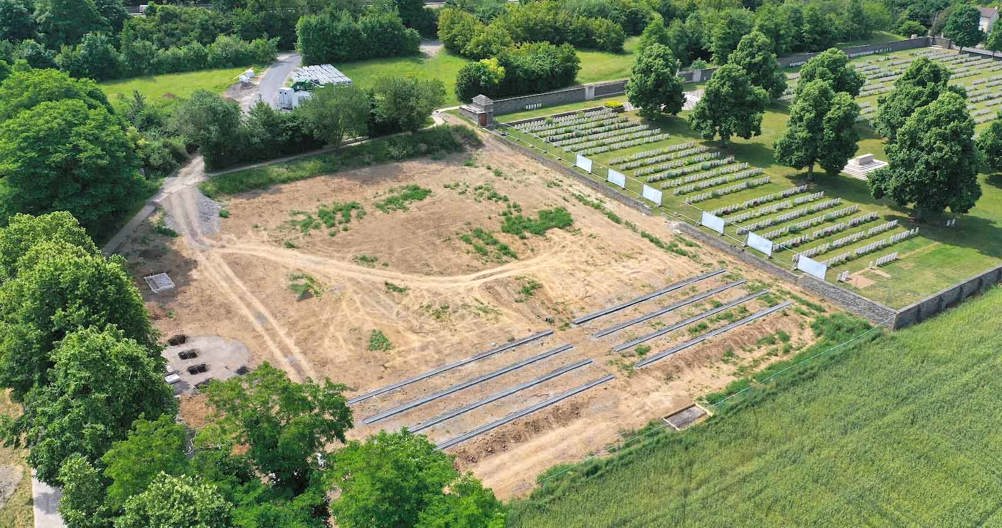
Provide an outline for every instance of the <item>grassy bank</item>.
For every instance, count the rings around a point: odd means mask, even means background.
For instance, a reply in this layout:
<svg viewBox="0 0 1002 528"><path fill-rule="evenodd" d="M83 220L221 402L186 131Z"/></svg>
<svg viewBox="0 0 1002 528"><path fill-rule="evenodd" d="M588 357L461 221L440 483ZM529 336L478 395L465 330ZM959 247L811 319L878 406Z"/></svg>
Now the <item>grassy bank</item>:
<svg viewBox="0 0 1002 528"><path fill-rule="evenodd" d="M114 102L121 97L129 97L134 91L138 91L152 101L169 101L180 98L187 98L196 90L205 89L213 92L220 93L237 81L237 77L248 68L241 68L215 69L173 74L155 75L99 83L110 101Z"/></svg>
<svg viewBox="0 0 1002 528"><path fill-rule="evenodd" d="M331 152L280 163L231 172L213 178L201 184L201 189L206 195L213 197L266 188L270 186L361 167L425 156L436 157L462 151L465 145L479 144L479 139L472 130L463 126L441 126L409 134L404 134L374 139L358 145L347 147Z"/></svg>
<svg viewBox="0 0 1002 528"><path fill-rule="evenodd" d="M22 472L21 480L12 493L6 504L0 505L0 526L11 528L32 528L34 519L32 510L31 481L26 459L28 450L7 447L0 445L0 467L14 467ZM0 396L0 413L10 416L16 416L20 414L21 410L19 405L11 401L5 390Z"/></svg>
<svg viewBox="0 0 1002 528"><path fill-rule="evenodd" d="M997 455L1002 448L997 418L1002 414L1002 379L997 374L1002 368L1002 340L997 332L1002 289L998 289L922 325L824 355L776 380L721 416L680 434L650 430L636 439L633 446L608 459L555 470L530 500L513 503L510 526L539 528L575 526L993 526L1002 523L997 497L1002 496L1002 460Z"/></svg>

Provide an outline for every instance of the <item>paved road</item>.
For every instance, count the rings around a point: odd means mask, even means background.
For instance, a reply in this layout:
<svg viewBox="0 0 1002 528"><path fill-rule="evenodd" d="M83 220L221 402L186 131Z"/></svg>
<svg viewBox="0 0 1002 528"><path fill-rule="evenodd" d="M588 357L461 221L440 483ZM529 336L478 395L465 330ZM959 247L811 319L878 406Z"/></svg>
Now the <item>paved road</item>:
<svg viewBox="0 0 1002 528"><path fill-rule="evenodd" d="M65 526L58 512L58 506L61 495L61 490L52 487L36 479L33 471L32 476L33 511L34 515L34 528L64 528Z"/></svg>
<svg viewBox="0 0 1002 528"><path fill-rule="evenodd" d="M277 109L277 98L278 90L284 85L285 81L294 70L300 66L302 62L302 57L298 53L292 52L280 54L275 62L264 73L258 84L258 92L262 101L266 102L273 107Z"/></svg>

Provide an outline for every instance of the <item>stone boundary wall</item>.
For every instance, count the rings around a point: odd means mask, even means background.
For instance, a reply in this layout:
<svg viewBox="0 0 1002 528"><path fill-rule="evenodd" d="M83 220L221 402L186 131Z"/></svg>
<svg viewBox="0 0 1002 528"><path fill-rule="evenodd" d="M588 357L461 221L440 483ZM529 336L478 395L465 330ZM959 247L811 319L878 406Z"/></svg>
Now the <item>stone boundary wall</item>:
<svg viewBox="0 0 1002 528"><path fill-rule="evenodd" d="M750 265L822 297L843 309L866 319L873 324L893 328L897 312L891 308L833 284L805 275L799 275L770 261L747 252L741 247L734 246L723 237L707 233L686 222L671 222L671 227L690 237L729 254Z"/></svg>
<svg viewBox="0 0 1002 528"><path fill-rule="evenodd" d="M499 115L520 112L544 107L555 106L584 101L599 97L618 95L625 93L626 80L581 85L554 91L508 98L493 100L493 115Z"/></svg>
<svg viewBox="0 0 1002 528"><path fill-rule="evenodd" d="M918 48L932 46L932 39L929 37L918 37L916 38L877 44L847 47L839 48L843 51L851 58L855 58L864 56ZM779 57L778 61L782 67L794 67L799 66L819 53L811 52L809 53L798 53Z"/></svg>
<svg viewBox="0 0 1002 528"><path fill-rule="evenodd" d="M898 311L892 328L897 329L921 322L943 311L956 305L972 296L982 293L1002 281L1002 265L991 270L953 286Z"/></svg>
<svg viewBox="0 0 1002 528"><path fill-rule="evenodd" d="M494 138L551 169L571 177L605 196L637 210L650 217L653 213L652 209L639 200L632 198L617 191L578 172L572 168L564 165L555 160L533 150L494 131L488 131Z"/></svg>

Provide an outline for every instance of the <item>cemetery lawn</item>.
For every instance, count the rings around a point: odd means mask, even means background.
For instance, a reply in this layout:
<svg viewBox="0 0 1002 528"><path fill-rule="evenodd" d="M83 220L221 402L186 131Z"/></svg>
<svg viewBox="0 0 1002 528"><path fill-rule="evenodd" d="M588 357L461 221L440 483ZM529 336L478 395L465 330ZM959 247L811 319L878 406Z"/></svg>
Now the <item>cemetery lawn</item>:
<svg viewBox="0 0 1002 528"><path fill-rule="evenodd" d="M445 87L445 106L456 106L460 104L455 93L455 82L458 71L470 61L465 58L455 55L443 49L434 56L398 57L334 64L358 86L364 89L373 86L377 79L386 76L406 76L421 79L437 79L442 81ZM624 52L619 54L604 52L577 50L582 65L576 81L582 83L623 79L628 77L634 60L634 54L639 43L639 37L630 37L624 44Z"/></svg>
<svg viewBox="0 0 1002 528"><path fill-rule="evenodd" d="M910 211L871 197L865 182L843 175L829 177L816 170L811 191L825 191L825 198L842 197L844 206L858 204L863 212L874 212L880 215L880 223L898 219L901 226L920 228L917 236L835 267L829 272L828 281L834 281L838 272L860 273L866 280L844 286L892 308L902 308L957 283L1002 264L1002 178L981 175L983 195L971 213L961 216L954 228L944 228L942 218L930 223L914 224L910 218ZM594 155L596 179L604 180L609 159L691 141L712 147L764 171L773 180L768 184L699 203L699 209L684 203L682 198L665 191L663 213L698 225L700 210L712 210L727 204L738 203L756 196L784 190L807 182L806 174L776 163L771 146L785 128L789 113L783 104L775 104L767 111L762 124L763 135L746 140L737 138L728 145L704 141L689 129L684 111L679 117L666 118L655 124L672 135L668 140ZM545 144L526 134L507 127L509 137L560 160L569 166L574 164L574 154ZM857 154L872 153L879 159L886 160L882 141L868 127L860 126L861 139ZM502 122L599 105L594 101L563 107L551 107L530 112L501 116ZM875 271L865 270L870 261L895 251L899 253L900 259ZM627 177L627 194L639 197L643 183L638 178ZM773 260L780 265L789 267L795 250L785 250L774 255ZM845 246L834 253L849 251L872 241L873 239ZM832 238L868 229L869 225L847 230ZM738 237L734 225L727 227L728 235ZM891 234L905 229L899 226Z"/></svg>
<svg viewBox="0 0 1002 528"><path fill-rule="evenodd" d="M152 102L173 100L179 98L188 98L194 91L202 89L217 93L221 93L236 81L238 76L248 68L235 68L215 69L173 74L155 75L103 82L99 85L112 103L123 97L128 97L135 91L139 91Z"/></svg>
<svg viewBox="0 0 1002 528"><path fill-rule="evenodd" d="M608 458L557 468L540 478L542 485L529 500L513 502L509 526L541 528L574 526L617 527L666 526L996 526L1002 524L997 498L1002 494L1002 458L995 456L1002 448L997 419L1002 411L1000 368L1002 340L997 331L997 315L1002 308L1002 289L997 288L925 323L816 357L755 390L736 397L740 402L708 422L681 433L671 433L656 425Z"/></svg>

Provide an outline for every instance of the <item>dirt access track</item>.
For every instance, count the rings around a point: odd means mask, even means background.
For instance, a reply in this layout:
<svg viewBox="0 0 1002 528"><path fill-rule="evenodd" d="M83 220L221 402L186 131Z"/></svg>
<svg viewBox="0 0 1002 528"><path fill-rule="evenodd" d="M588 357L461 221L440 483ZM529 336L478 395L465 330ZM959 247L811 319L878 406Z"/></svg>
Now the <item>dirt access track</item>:
<svg viewBox="0 0 1002 528"><path fill-rule="evenodd" d="M463 469L470 469L503 498L528 494L539 474L551 466L603 453L627 432L691 404L694 398L811 343L810 319L816 314L796 303L644 368L634 368L635 361L792 298L762 276L668 231L664 218L650 217L600 197L587 187L489 140L482 149L448 158L390 164L315 178L227 199L219 233L195 239L157 235L151 226L136 233L125 249L135 276L167 271L178 288L160 295L147 294L148 303L163 334L216 335L240 341L250 347L252 367L265 361L287 370L293 379L328 377L349 387L350 398L543 330L552 335L354 404L356 426L350 436L360 438L384 428L420 427L435 418L578 362L580 367L421 430L437 444L608 374L615 379L447 449ZM504 211L519 211L528 218L555 207L567 208L574 225L522 238L501 231ZM581 326L570 323L574 318L713 270L727 270ZM432 191L427 197L384 212L379 206L409 184ZM346 223L338 212L336 227L322 226L320 206L358 202ZM674 304L676 308L598 339L592 336L600 330ZM202 405L197 395L183 400L183 415L194 427L200 423ZM678 326L616 353L613 346ZM656 236L667 250L640 236L642 231ZM501 371L498 375L467 387L463 383ZM459 387L457 391L423 403L424 398ZM767 295L753 295L767 285L774 287ZM172 210L181 217L188 215L183 207Z"/></svg>

